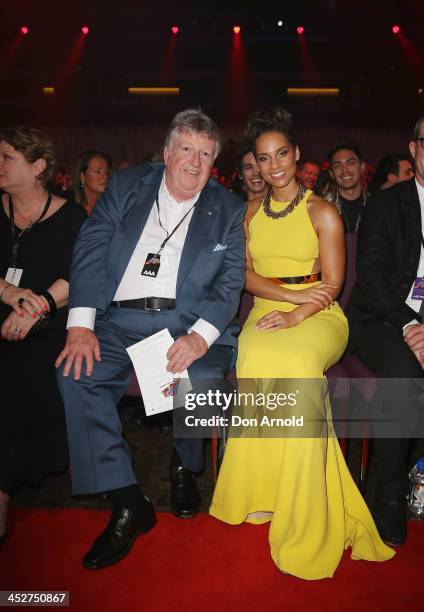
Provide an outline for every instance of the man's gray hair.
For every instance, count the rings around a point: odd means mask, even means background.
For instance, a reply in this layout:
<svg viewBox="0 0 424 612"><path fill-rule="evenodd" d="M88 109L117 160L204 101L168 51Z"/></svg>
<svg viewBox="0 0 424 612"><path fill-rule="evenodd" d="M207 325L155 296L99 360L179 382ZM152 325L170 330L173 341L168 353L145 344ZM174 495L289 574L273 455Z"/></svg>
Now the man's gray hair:
<svg viewBox="0 0 424 612"><path fill-rule="evenodd" d="M181 133L190 134L201 134L215 140L215 159L222 148L222 136L220 131L216 124L209 116L202 112L200 108L196 109L191 108L177 113L170 124L165 141L165 146L170 148L176 135Z"/></svg>
<svg viewBox="0 0 424 612"><path fill-rule="evenodd" d="M420 134L421 126L424 122L424 115L420 117L415 125L413 133L413 140L414 140L420 137Z"/></svg>

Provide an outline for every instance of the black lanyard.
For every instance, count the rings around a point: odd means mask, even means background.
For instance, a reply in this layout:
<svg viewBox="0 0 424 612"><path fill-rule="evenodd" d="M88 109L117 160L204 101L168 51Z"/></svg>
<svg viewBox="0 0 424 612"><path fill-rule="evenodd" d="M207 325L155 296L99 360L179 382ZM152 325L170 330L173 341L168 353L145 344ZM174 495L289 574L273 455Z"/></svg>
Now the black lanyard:
<svg viewBox="0 0 424 612"><path fill-rule="evenodd" d="M37 224L46 214L51 203L52 196L49 194L45 205L40 217L21 230L14 225L14 211L13 202L11 197L9 194L9 215L12 241L12 245L11 268L18 268L18 257L20 242L29 232L35 224Z"/></svg>
<svg viewBox="0 0 424 612"><path fill-rule="evenodd" d="M197 200L193 205L174 228L170 234L163 226L161 222L160 217L159 200L157 195L156 200L156 204L158 212L159 224L161 228L165 231L167 235L166 237L160 246L159 251L158 249L157 255L160 255L164 248L166 244L178 229L186 218L196 205Z"/></svg>

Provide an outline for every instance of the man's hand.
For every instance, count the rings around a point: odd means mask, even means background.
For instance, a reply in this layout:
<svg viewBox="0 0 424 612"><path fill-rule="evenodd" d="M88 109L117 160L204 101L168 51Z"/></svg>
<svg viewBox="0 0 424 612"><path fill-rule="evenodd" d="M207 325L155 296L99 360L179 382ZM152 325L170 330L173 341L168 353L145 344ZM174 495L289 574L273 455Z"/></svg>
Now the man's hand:
<svg viewBox="0 0 424 612"><path fill-rule="evenodd" d="M167 355L168 361L167 370L173 373L179 373L190 367L193 362L206 354L208 347L207 343L201 335L196 332L191 332L193 333L178 338L172 345L168 351Z"/></svg>
<svg viewBox="0 0 424 612"><path fill-rule="evenodd" d="M38 317L36 320L26 312L23 312L18 315L15 311L12 311L2 324L1 329L1 339L9 341L16 341L23 340L27 335L32 327L38 322Z"/></svg>
<svg viewBox="0 0 424 612"><path fill-rule="evenodd" d="M94 360L101 361L100 348L97 337L90 329L83 327L71 327L68 331L67 340L64 348L58 357L55 363L57 369L66 358L63 375L68 377L73 365L74 371L74 379L79 380L81 373L82 366L84 359L86 364L86 375L89 376L93 373L93 366Z"/></svg>
<svg viewBox="0 0 424 612"><path fill-rule="evenodd" d="M414 352L422 367L424 368L424 324L410 324L406 329L404 333L404 338L410 349Z"/></svg>

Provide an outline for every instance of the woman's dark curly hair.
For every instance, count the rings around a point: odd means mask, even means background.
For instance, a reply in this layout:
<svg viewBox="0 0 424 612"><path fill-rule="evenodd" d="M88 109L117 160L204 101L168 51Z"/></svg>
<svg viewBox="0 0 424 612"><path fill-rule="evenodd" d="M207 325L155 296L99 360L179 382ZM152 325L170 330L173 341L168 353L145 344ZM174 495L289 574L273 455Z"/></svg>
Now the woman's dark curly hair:
<svg viewBox="0 0 424 612"><path fill-rule="evenodd" d="M282 133L293 147L297 145L293 133L293 119L291 113L281 107L273 107L263 111L255 112L249 117L246 130L246 139L254 144L259 136L266 132L277 132Z"/></svg>

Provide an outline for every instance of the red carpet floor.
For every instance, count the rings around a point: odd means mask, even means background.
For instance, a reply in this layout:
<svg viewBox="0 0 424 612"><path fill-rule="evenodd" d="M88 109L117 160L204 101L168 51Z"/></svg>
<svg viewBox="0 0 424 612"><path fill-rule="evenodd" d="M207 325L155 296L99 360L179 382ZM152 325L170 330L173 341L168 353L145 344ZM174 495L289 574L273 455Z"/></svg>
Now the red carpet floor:
<svg viewBox="0 0 424 612"><path fill-rule="evenodd" d="M107 521L108 513L88 510L49 510L12 508L9 538L0 549L0 590L70 590L71 609L80 612L128 611L159 612L221 611L244 612L293 611L394 611L416 609L421 606L424 544L424 523L410 523L408 544L400 549L393 560L383 563L370 563L351 560L347 551L333 579L309 582L281 574L274 565L268 551L267 526L244 525L237 527L228 526L206 515L201 515L192 520L179 520L168 514L159 514L158 526L146 536L138 538L130 555L119 564L97 572L84 570L79 560Z"/></svg>

